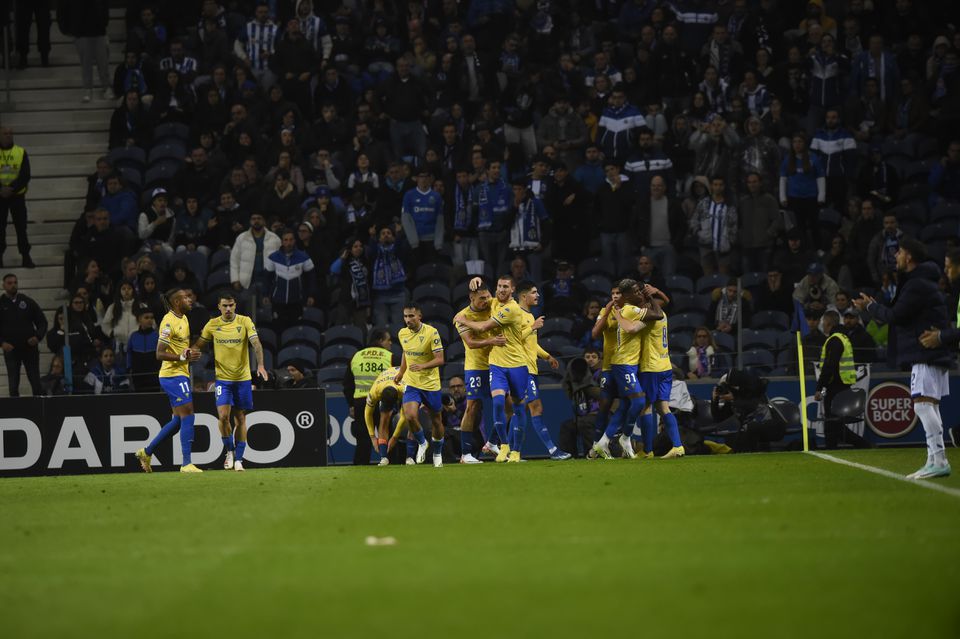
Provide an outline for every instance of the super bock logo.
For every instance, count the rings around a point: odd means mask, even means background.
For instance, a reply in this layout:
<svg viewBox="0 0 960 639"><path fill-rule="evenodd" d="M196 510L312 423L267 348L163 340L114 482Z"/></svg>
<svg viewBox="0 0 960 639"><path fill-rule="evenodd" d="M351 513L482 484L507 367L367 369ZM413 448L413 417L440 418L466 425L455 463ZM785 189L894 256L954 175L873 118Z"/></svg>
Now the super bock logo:
<svg viewBox="0 0 960 639"><path fill-rule="evenodd" d="M908 388L902 384L894 382L884 382L871 389L866 405L866 417L868 425L879 436L890 439L900 438L908 434L914 427L917 420L913 407L913 402Z"/></svg>

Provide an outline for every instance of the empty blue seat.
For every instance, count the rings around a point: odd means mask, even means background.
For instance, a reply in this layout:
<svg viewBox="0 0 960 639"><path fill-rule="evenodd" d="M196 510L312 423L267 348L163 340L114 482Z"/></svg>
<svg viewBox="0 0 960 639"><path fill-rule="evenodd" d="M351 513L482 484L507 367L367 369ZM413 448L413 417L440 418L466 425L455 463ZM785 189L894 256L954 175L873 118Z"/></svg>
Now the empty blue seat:
<svg viewBox="0 0 960 639"><path fill-rule="evenodd" d="M213 291L230 286L230 273L228 268L221 268L212 271L207 275L205 290L208 291Z"/></svg>
<svg viewBox="0 0 960 639"><path fill-rule="evenodd" d="M464 344L458 340L444 346L444 357L446 362L462 361L465 357L465 349Z"/></svg>
<svg viewBox="0 0 960 639"><path fill-rule="evenodd" d="M258 337L264 347L272 350L276 350L278 345L277 335L273 329L265 326L257 326Z"/></svg>
<svg viewBox="0 0 960 639"><path fill-rule="evenodd" d="M173 142L169 142L153 146L148 155L148 164L152 166L159 161L164 160L174 160L181 164L185 161L187 153L185 145Z"/></svg>
<svg viewBox="0 0 960 639"><path fill-rule="evenodd" d="M208 264L211 271L215 270L219 267L225 265L229 265L231 253L230 249L220 248L211 254L209 258Z"/></svg>
<svg viewBox="0 0 960 639"><path fill-rule="evenodd" d="M776 350L778 334L775 330L744 329L742 332L742 346L743 350L758 349Z"/></svg>
<svg viewBox="0 0 960 639"><path fill-rule="evenodd" d="M311 368L317 367L317 352L315 348L305 344L298 344L286 347L281 349L277 356L280 366L286 366L297 360L302 360L308 364Z"/></svg>
<svg viewBox="0 0 960 639"><path fill-rule="evenodd" d="M612 261L607 258L601 257L590 257L581 261L577 267L576 273L578 277L583 278L593 275L601 275L612 279L616 273L616 268Z"/></svg>
<svg viewBox="0 0 960 639"><path fill-rule="evenodd" d="M124 166L135 166L141 170L145 168L147 161L146 153L142 148L136 147L130 147L128 148L114 148L108 153L107 157L114 169Z"/></svg>
<svg viewBox="0 0 960 639"><path fill-rule="evenodd" d="M718 274L714 274L712 275L706 275L698 279L696 283L696 292L699 294L710 292L717 288L725 286L730 276Z"/></svg>
<svg viewBox="0 0 960 639"><path fill-rule="evenodd" d="M742 367L748 369L752 369L765 374L774 368L775 364L775 359L773 353L767 350L751 350L743 352Z"/></svg>
<svg viewBox="0 0 960 639"><path fill-rule="evenodd" d="M668 290L672 293L694 293L694 288L693 281L688 277L681 275L675 274L666 276L665 283Z"/></svg>
<svg viewBox="0 0 960 639"><path fill-rule="evenodd" d="M318 384L341 384L345 376L348 366L340 364L337 365L323 366L316 371L316 377Z"/></svg>
<svg viewBox="0 0 960 639"><path fill-rule="evenodd" d="M755 329L765 329L786 330L790 325L790 317L785 313L781 311L759 311L752 316L751 321L751 327Z"/></svg>
<svg viewBox="0 0 960 639"><path fill-rule="evenodd" d="M324 343L320 331L311 326L303 325L297 325L284 330L280 337L280 346L284 347L295 344L310 344L317 350Z"/></svg>
<svg viewBox="0 0 960 639"><path fill-rule="evenodd" d="M736 351L736 341L732 335L718 331L714 331L712 334L715 342L720 350L728 352Z"/></svg>
<svg viewBox="0 0 960 639"><path fill-rule="evenodd" d="M613 285L610 278L602 275L591 275L581 280L581 284L591 293L605 297L609 295Z"/></svg>
<svg viewBox="0 0 960 639"><path fill-rule="evenodd" d="M570 339L573 328L573 321L567 318L559 317L545 319L543 327L538 332L538 336L542 338L548 337L554 335L561 335Z"/></svg>
<svg viewBox="0 0 960 639"><path fill-rule="evenodd" d="M689 312L685 313L681 313L670 316L668 320L669 324L669 330L671 334L682 332L693 332L699 327L704 325L705 319L705 314L698 312Z"/></svg>
<svg viewBox="0 0 960 639"><path fill-rule="evenodd" d="M418 302L434 301L438 302L447 303L451 302L451 290L446 284L436 281L431 281L416 286L413 290L412 299Z"/></svg>
<svg viewBox="0 0 960 639"><path fill-rule="evenodd" d="M353 345L340 343L325 347L320 355L320 365L325 366L332 364L341 363L349 364L353 356L357 349Z"/></svg>
<svg viewBox="0 0 960 639"><path fill-rule="evenodd" d="M358 327L354 325L338 325L327 328L323 335L323 342L324 346L336 344L349 344L358 349L362 348L364 344L364 340L363 331Z"/></svg>
<svg viewBox="0 0 960 639"><path fill-rule="evenodd" d="M314 307L304 307L301 322L322 330L325 326L325 317L324 313L321 309Z"/></svg>

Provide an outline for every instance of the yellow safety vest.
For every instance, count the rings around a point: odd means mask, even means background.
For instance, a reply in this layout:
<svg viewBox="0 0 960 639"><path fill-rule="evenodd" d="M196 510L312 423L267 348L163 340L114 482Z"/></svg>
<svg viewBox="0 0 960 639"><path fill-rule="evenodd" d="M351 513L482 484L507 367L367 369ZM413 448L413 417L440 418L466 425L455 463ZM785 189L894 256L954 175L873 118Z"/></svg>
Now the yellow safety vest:
<svg viewBox="0 0 960 639"><path fill-rule="evenodd" d="M15 145L8 149L0 149L0 186L9 186L16 180L19 175L25 152L22 147ZM27 191L26 185L16 192L16 195L24 195Z"/></svg>
<svg viewBox="0 0 960 639"><path fill-rule="evenodd" d="M831 339L836 338L842 342L843 346L843 351L839 363L839 373L841 381L845 384L850 385L856 383L856 368L855 364L852 344L847 336L839 332L835 332L825 341L821 351L821 356L820 365L822 370L825 361L827 345Z"/></svg>
<svg viewBox="0 0 960 639"><path fill-rule="evenodd" d="M391 351L378 347L369 347L356 352L352 359L350 364L355 383L354 399L362 398L367 396L374 382L381 373L392 365L392 355Z"/></svg>

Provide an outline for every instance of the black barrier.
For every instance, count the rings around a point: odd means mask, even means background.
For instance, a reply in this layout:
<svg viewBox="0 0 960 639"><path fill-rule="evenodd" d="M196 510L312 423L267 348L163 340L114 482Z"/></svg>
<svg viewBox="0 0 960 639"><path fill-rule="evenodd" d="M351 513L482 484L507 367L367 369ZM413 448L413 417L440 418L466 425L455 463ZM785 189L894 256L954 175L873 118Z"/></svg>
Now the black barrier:
<svg viewBox="0 0 960 639"><path fill-rule="evenodd" d="M120 394L114 395L3 399L0 420L0 476L46 475L133 471L140 470L134 453L158 433L171 414L167 397L162 394ZM326 399L324 390L258 391L254 393L254 409L247 414L248 440L244 463L248 468L283 466L322 466L327 464ZM192 461L202 467L222 461L223 449L217 426L217 413L212 392L194 394L196 418ZM182 461L178 435L159 445L154 457L155 470L176 470Z"/></svg>

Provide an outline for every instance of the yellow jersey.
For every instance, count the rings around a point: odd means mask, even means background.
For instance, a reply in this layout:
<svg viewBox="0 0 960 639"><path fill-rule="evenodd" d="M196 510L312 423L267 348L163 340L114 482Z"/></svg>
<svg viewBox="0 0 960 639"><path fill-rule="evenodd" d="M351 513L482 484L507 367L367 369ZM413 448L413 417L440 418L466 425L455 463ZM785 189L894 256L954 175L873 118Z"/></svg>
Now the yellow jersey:
<svg viewBox="0 0 960 639"><path fill-rule="evenodd" d="M401 385L394 382L395 377L399 370L399 367L390 367L381 372L375 380L368 393L366 399L366 405L374 408L379 401L384 390L389 387L397 389L400 395L402 401L402 396L405 389L405 385L402 380Z"/></svg>
<svg viewBox="0 0 960 639"><path fill-rule="evenodd" d="M492 312L491 317L499 326L506 341L506 345L493 347L489 357L489 364L504 368L528 367L528 358L525 346L526 333L530 332L533 319L531 314L523 310L515 300L511 300L505 304L498 304L496 310Z"/></svg>
<svg viewBox="0 0 960 639"><path fill-rule="evenodd" d="M616 348L611 358L611 365L638 365L641 355L643 329L637 333L628 333L622 330L618 326L616 336ZM620 312L624 319L642 321L646 315L646 309L627 304L621 308ZM615 323L617 318L613 318Z"/></svg>
<svg viewBox="0 0 960 639"><path fill-rule="evenodd" d="M538 358L547 359L551 356L538 344L538 336L537 331L531 328L526 334L524 340L524 346L527 357L527 366L529 374L536 375L538 372ZM535 318L527 311L522 311L530 316L531 326Z"/></svg>
<svg viewBox="0 0 960 639"><path fill-rule="evenodd" d="M663 318L655 321L649 322L640 334L643 339L643 347L639 370L643 372L662 372L672 370L672 366L669 355L667 316L664 314Z"/></svg>
<svg viewBox="0 0 960 639"><path fill-rule="evenodd" d="M469 347L464 340L465 360L464 358L464 370L488 370L491 346L474 349ZM468 321L485 322L490 318L491 308L482 311L473 309L470 305L458 313L463 315ZM477 339L488 339L496 335L498 331L494 329L481 332L473 331L473 336ZM460 337L472 330L461 324L455 322L455 327Z"/></svg>
<svg viewBox="0 0 960 639"><path fill-rule="evenodd" d="M251 339L257 337L257 331L250 317L237 314L231 321L227 321L220 317L210 319L201 331L200 339L206 342L213 342L213 347L216 371L215 376L218 381L247 381L252 379L249 358L249 343Z"/></svg>
<svg viewBox="0 0 960 639"><path fill-rule="evenodd" d="M422 390L433 391L441 391L440 372L439 367L418 371L411 371L409 367L412 364L426 364L434 359L434 353L444 350L439 334L435 328L422 322L419 330L415 332L406 327L399 331L398 338L401 344L406 361L407 367L402 381L408 385Z"/></svg>
<svg viewBox="0 0 960 639"><path fill-rule="evenodd" d="M187 316L178 316L171 311L166 313L160 323L159 342L168 346L172 353L179 355L189 348L190 330ZM164 378L185 376L189 378L189 361L181 361L163 361L159 373L159 377Z"/></svg>
<svg viewBox="0 0 960 639"><path fill-rule="evenodd" d="M601 368L602 372L610 371L611 366L611 362L617 347L617 338L619 326L611 311L607 316L606 322L603 328L602 333L603 342L602 349L602 364Z"/></svg>

